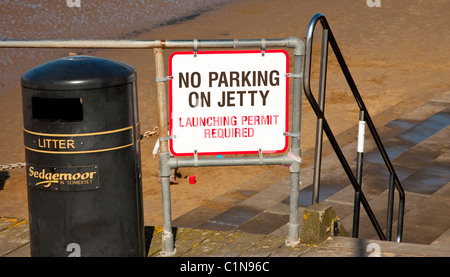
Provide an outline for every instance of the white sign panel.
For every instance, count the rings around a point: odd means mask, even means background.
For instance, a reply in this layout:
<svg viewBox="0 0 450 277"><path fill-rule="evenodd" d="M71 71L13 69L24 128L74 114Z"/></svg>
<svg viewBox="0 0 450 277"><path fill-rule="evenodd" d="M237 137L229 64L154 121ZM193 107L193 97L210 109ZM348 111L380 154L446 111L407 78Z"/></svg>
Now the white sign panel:
<svg viewBox="0 0 450 277"><path fill-rule="evenodd" d="M239 154L266 153L278 153L283 152L287 149L288 141L284 133L288 131L288 98L289 94L287 73L289 66L287 51L281 50L266 50L263 56L262 51L251 50L249 51L200 51L195 56L193 52L174 52L171 56L169 62L169 75L173 77L169 82L170 126L170 150L174 156L193 155L196 150L198 155Z"/></svg>

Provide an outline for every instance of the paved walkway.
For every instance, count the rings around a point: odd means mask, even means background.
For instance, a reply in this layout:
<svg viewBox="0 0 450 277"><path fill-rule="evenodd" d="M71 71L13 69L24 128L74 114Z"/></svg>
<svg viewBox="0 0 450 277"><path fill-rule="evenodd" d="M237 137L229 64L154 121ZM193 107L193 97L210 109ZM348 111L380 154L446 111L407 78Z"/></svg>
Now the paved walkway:
<svg viewBox="0 0 450 277"><path fill-rule="evenodd" d="M285 238L280 236L248 233L231 231L219 231L183 228L175 228L176 244L176 257L374 257L450 257L450 247L441 246L391 242L343 237L334 237L318 245L306 245L302 244L292 247L286 246L284 242ZM0 257L30 257L30 245L28 224L27 220L12 218L0 218ZM161 249L161 239L162 227L146 226L146 251L148 257L158 257Z"/></svg>

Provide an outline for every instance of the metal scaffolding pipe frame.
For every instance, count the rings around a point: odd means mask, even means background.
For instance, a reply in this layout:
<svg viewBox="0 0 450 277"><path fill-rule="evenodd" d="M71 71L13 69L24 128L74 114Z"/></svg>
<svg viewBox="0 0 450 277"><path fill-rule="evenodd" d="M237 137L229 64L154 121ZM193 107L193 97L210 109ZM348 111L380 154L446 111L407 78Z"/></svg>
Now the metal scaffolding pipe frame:
<svg viewBox="0 0 450 277"><path fill-rule="evenodd" d="M170 172L172 168L187 167L243 166L252 165L289 165L290 179L290 209L289 222L287 226L286 245L293 246L299 244L298 206L300 177L301 151L300 144L301 122L301 103L303 72L303 60L305 53L305 46L302 40L296 37L278 39L239 39L193 40L0 40L0 48L71 48L76 49L80 48L103 49L154 49L156 80L162 80L166 76L164 64L164 49L184 48L196 51L200 48L257 48L263 51L267 48L281 47L293 49L294 62L292 76L293 80L292 121L291 131L286 134L292 138L289 152L281 156L265 156L225 157L220 159L206 158L200 158L196 155L192 158L179 158L171 157L168 145L168 140L159 138L160 144L159 166L161 179L162 197L163 227L161 256L174 256L176 251L172 227L170 185ZM166 82L156 81L157 94L159 134L168 134L168 118L166 98Z"/></svg>

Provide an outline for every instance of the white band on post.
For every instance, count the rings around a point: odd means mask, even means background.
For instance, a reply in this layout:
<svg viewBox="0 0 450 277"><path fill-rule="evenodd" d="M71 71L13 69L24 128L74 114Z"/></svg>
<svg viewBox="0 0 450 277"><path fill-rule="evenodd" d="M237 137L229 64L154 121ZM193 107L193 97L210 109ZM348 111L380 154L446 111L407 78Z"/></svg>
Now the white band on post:
<svg viewBox="0 0 450 277"><path fill-rule="evenodd" d="M357 152L362 153L364 152L364 146L365 130L365 126L366 122L364 121L359 121L358 138Z"/></svg>

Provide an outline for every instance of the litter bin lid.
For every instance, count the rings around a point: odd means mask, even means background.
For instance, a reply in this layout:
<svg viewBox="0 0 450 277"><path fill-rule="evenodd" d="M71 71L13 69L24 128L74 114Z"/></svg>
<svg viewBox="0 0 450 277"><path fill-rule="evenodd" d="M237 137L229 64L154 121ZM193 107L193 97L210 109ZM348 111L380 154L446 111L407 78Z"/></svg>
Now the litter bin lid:
<svg viewBox="0 0 450 277"><path fill-rule="evenodd" d="M103 58L88 56L70 56L45 63L34 68L26 72L22 75L22 86L28 88L42 90L64 90L91 89L115 86L134 82L136 77L134 68L128 64Z"/></svg>

